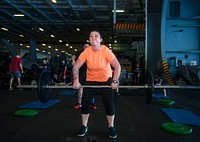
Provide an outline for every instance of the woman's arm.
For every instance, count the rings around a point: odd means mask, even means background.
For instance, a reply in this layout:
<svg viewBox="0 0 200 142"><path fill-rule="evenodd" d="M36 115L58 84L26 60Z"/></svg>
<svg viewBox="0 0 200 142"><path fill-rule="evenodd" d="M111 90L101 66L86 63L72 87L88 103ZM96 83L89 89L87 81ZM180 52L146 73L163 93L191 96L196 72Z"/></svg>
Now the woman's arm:
<svg viewBox="0 0 200 142"><path fill-rule="evenodd" d="M79 59L75 62L75 63L72 70L73 76L73 88L75 89L79 89L80 88L79 77L79 71L80 67L85 63Z"/></svg>
<svg viewBox="0 0 200 142"><path fill-rule="evenodd" d="M121 72L121 67L116 57L115 59L113 59L112 63L111 61L111 65L114 69L113 70L113 80L118 80Z"/></svg>
<svg viewBox="0 0 200 142"><path fill-rule="evenodd" d="M118 89L119 85L119 81L118 81L121 71L121 67L116 57L111 63L111 65L114 69L113 70L113 80L111 84L112 89Z"/></svg>

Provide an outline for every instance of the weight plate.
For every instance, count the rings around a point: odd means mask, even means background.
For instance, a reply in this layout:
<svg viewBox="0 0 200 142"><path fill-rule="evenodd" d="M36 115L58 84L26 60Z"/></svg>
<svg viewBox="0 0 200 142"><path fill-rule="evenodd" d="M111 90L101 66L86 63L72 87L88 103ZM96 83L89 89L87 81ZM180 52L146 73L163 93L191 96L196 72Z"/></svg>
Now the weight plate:
<svg viewBox="0 0 200 142"><path fill-rule="evenodd" d="M174 104L174 101L169 99L158 99L157 101L159 104L170 105Z"/></svg>
<svg viewBox="0 0 200 142"><path fill-rule="evenodd" d="M53 84L52 81L52 79L50 73L48 71L44 71L40 76L38 83L38 92L39 100L43 103L49 102L48 101L51 95L51 90L53 89L49 88L46 88L44 87L48 85L49 86Z"/></svg>
<svg viewBox="0 0 200 142"><path fill-rule="evenodd" d="M170 122L167 122L162 124L162 128L166 131L170 133L177 134L185 135L193 133L192 132L192 128L188 126L183 124Z"/></svg>
<svg viewBox="0 0 200 142"><path fill-rule="evenodd" d="M146 83L149 87L150 85L150 88L146 88L145 91L145 99L147 104L150 104L152 100L153 93L154 89L154 81L153 76L151 71L147 70L145 70L145 85Z"/></svg>
<svg viewBox="0 0 200 142"><path fill-rule="evenodd" d="M31 109L21 109L23 110L19 110L14 113L15 116L34 116L38 114L39 112L39 110Z"/></svg>

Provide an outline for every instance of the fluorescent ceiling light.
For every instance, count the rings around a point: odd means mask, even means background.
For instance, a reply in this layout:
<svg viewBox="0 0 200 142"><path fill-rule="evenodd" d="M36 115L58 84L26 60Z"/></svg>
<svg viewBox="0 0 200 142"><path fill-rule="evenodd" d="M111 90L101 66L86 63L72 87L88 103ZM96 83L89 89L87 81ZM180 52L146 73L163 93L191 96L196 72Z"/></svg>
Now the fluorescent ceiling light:
<svg viewBox="0 0 200 142"><path fill-rule="evenodd" d="M8 29L3 27L0 29L7 31L8 31Z"/></svg>
<svg viewBox="0 0 200 142"><path fill-rule="evenodd" d="M54 37L54 35L49 35L52 37Z"/></svg>
<svg viewBox="0 0 200 142"><path fill-rule="evenodd" d="M24 14L14 14L15 17L24 17Z"/></svg>
<svg viewBox="0 0 200 142"><path fill-rule="evenodd" d="M57 1L55 0L50 0L54 3L57 3Z"/></svg>
<svg viewBox="0 0 200 142"><path fill-rule="evenodd" d="M24 36L20 34L19 36L21 37L25 37Z"/></svg>
<svg viewBox="0 0 200 142"><path fill-rule="evenodd" d="M123 13L125 11L123 10L116 10L116 13ZM114 12L114 10L111 11Z"/></svg>
<svg viewBox="0 0 200 142"><path fill-rule="evenodd" d="M78 31L80 31L80 29L78 28L75 29Z"/></svg>
<svg viewBox="0 0 200 142"><path fill-rule="evenodd" d="M40 31L44 31L44 29L40 28L39 29Z"/></svg>

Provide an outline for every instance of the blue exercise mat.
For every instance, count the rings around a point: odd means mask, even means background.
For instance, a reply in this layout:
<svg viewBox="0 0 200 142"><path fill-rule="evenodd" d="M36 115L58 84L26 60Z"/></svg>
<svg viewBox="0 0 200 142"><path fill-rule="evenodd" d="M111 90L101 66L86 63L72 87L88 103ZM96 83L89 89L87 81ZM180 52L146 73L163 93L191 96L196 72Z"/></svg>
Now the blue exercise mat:
<svg viewBox="0 0 200 142"><path fill-rule="evenodd" d="M153 98L158 99L171 98L168 96L164 96L164 94L153 94Z"/></svg>
<svg viewBox="0 0 200 142"><path fill-rule="evenodd" d="M70 90L63 90L63 91L58 94L60 95L72 95L76 94L77 90L72 89Z"/></svg>
<svg viewBox="0 0 200 142"><path fill-rule="evenodd" d="M36 108L34 109L46 108L56 103L60 102L60 100L50 100L46 103L42 103L38 100L39 101L34 101L30 103L23 105L19 106L19 108Z"/></svg>
<svg viewBox="0 0 200 142"><path fill-rule="evenodd" d="M196 126L200 126L200 117L190 111L189 111L185 109L181 109L165 108L161 108L164 113L166 113L167 116L174 122L184 124L192 125Z"/></svg>

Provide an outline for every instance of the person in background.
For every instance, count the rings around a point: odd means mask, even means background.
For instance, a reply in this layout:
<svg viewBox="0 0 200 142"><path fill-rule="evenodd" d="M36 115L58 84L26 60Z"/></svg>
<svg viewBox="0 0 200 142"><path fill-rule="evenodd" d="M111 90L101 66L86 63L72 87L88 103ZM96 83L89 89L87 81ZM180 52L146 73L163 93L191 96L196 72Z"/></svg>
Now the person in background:
<svg viewBox="0 0 200 142"><path fill-rule="evenodd" d="M157 86L163 85L163 80L160 78L159 78L155 81L157 81L155 85L159 85ZM167 92L165 88L164 87L163 92L164 97L167 97Z"/></svg>
<svg viewBox="0 0 200 142"><path fill-rule="evenodd" d="M134 75L134 83L136 84L140 84L140 75L141 71L139 63L137 63L133 71Z"/></svg>
<svg viewBox="0 0 200 142"><path fill-rule="evenodd" d="M42 69L42 73L44 71L48 71L48 60L47 59L43 59L42 63L40 67Z"/></svg>
<svg viewBox="0 0 200 142"><path fill-rule="evenodd" d="M66 76L67 68L67 64L65 59L63 59L60 64L59 67L59 74L58 81L61 82L66 83Z"/></svg>
<svg viewBox="0 0 200 142"><path fill-rule="evenodd" d="M81 84L85 84L84 83L86 80L86 73L87 67L85 62L81 68L80 67L79 74L79 81ZM73 107L77 109L82 107L81 103L83 91L83 88L79 88L78 91L78 97L77 102ZM75 53L77 54L72 55L72 65L74 65L80 54L88 47L89 47L89 44L85 43L87 44L84 44L83 50L79 52ZM97 109L97 108L94 102L94 97L92 100L91 108L93 109Z"/></svg>
<svg viewBox="0 0 200 142"><path fill-rule="evenodd" d="M9 72L11 76L10 80L9 89L9 90L13 90L13 86L12 88L14 78L17 78L18 85L21 85L21 78L20 80L21 76L21 73L23 73L22 60L19 54L17 54L14 58L13 56L9 65Z"/></svg>
<svg viewBox="0 0 200 142"><path fill-rule="evenodd" d="M102 86L104 85L108 86L109 84L110 88L84 88L83 92L82 101L81 115L82 123L81 127L77 134L77 135L81 137L85 136L88 130L88 122L90 114L90 108L91 100L93 99L94 95L98 94L101 95L104 104L108 126L108 134L110 138L117 138L117 133L114 124L115 113L114 94L113 90L117 89L119 85L119 81L118 80L120 75L121 69L119 62L115 56L109 48L104 45L101 45L102 39L100 33L97 31L92 31L89 36L89 38L91 46L85 49L80 55L73 67L73 87L74 89L78 89L82 86L81 85L79 81L79 70L82 65L86 62L87 66L87 72L85 85L89 85L91 86L98 85ZM114 71L112 75L112 71L111 66L112 66Z"/></svg>

